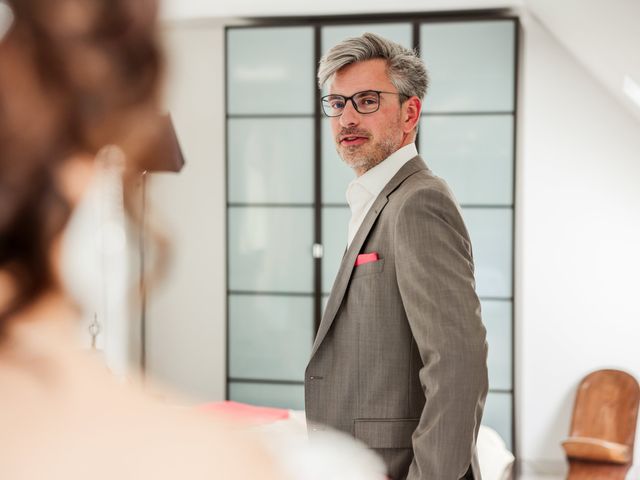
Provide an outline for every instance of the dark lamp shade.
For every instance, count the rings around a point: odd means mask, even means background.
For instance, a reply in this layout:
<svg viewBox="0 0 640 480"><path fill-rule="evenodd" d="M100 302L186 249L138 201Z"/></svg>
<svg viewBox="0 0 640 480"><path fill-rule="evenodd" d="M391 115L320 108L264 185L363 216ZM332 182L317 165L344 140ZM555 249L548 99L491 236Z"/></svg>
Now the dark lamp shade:
<svg viewBox="0 0 640 480"><path fill-rule="evenodd" d="M158 153L157 155L152 155L145 161L141 163L140 167L142 171L153 172L180 172L185 164L184 158L174 126L170 114L162 115L161 124L164 132L161 136L155 149Z"/></svg>

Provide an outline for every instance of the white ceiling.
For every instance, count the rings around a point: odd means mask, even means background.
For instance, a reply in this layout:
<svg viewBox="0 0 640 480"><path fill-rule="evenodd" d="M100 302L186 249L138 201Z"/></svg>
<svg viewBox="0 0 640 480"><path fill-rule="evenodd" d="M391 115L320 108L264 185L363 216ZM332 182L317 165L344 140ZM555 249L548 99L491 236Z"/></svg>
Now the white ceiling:
<svg viewBox="0 0 640 480"><path fill-rule="evenodd" d="M174 21L209 18L234 18L243 17L332 15L366 13L375 13L486 9L501 8L516 8L528 11L539 20L578 61L633 115L640 121L640 105L635 104L623 91L625 75L640 87L640 0L455 0L351 0L347 2L340 0L305 1L295 0L243 0L224 1L202 0L162 0L162 15L165 20Z"/></svg>
<svg viewBox="0 0 640 480"><path fill-rule="evenodd" d="M626 75L640 87L640 0L525 0L526 7L613 96L633 115L640 121L640 106L623 93L623 87Z"/></svg>
<svg viewBox="0 0 640 480"><path fill-rule="evenodd" d="M396 0L392 2L388 0L351 0L347 3L343 0L313 0L309 1L293 0L238 0L228 1L196 0L161 0L163 17L170 20L176 20L202 18L237 17L335 15L366 13L412 12L471 9L499 8L522 5L523 0Z"/></svg>

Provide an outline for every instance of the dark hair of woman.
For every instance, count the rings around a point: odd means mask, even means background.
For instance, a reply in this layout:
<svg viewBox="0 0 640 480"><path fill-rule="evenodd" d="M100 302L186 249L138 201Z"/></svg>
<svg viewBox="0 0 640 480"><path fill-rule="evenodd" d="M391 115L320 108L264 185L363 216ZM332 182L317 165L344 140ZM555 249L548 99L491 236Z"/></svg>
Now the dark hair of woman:
<svg viewBox="0 0 640 480"><path fill-rule="evenodd" d="M162 60L156 36L156 2L152 0L7 0L13 12L13 22L0 44L0 271L11 278L12 292L1 292L0 298L9 298L0 304L0 338L10 316L31 302L55 283L48 257L52 242L63 229L72 210L60 190L57 173L63 163L74 154L94 155L104 146L115 143L123 150L127 159L124 191L128 192L137 172L136 164L152 154L158 154L152 147L160 132L158 105ZM130 214L133 203L126 201Z"/></svg>

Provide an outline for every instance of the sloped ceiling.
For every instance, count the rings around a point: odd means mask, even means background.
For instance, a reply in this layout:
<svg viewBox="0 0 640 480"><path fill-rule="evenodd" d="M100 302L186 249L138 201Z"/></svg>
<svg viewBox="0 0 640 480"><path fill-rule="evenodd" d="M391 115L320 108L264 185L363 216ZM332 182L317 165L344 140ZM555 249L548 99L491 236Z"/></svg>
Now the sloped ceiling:
<svg viewBox="0 0 640 480"><path fill-rule="evenodd" d="M627 89L632 90L634 82L640 91L640 0L525 0L525 8L542 23L575 58L633 115L640 121L640 105L636 104L623 90L626 76Z"/></svg>

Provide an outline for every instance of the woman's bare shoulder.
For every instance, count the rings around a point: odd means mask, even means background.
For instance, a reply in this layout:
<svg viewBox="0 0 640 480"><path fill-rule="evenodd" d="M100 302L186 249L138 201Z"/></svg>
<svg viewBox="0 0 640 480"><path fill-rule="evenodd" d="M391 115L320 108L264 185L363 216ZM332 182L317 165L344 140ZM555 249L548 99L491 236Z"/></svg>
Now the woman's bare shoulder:
<svg viewBox="0 0 640 480"><path fill-rule="evenodd" d="M0 401L0 409L6 408L0 416L0 427L6 433L0 441L0 470L13 473L7 478L63 478L68 479L105 478L138 479L142 478L167 479L183 478L208 480L213 478L270 480L282 478L263 444L244 429L224 419L200 412L191 407L182 407L150 395L140 385L121 384L92 362L82 362L64 368L57 374L49 372L53 380L47 385L7 369L0 381L14 387L12 395Z"/></svg>

